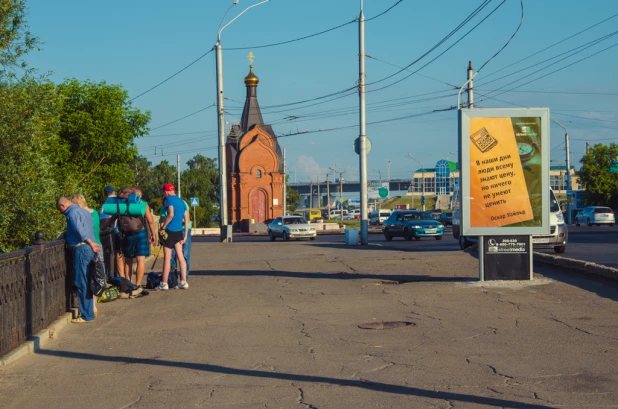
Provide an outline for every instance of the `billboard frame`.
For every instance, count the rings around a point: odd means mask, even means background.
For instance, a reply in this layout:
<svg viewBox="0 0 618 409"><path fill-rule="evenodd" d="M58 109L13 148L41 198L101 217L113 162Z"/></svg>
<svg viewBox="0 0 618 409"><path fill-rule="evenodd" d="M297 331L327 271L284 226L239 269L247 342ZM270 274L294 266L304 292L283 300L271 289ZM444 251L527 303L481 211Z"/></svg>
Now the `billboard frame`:
<svg viewBox="0 0 618 409"><path fill-rule="evenodd" d="M460 109L458 113L459 131L460 173L460 188L461 234L465 236L508 235L533 235L550 233L549 212L549 178L550 160L549 156L550 130L549 122L550 118L549 108L475 108L473 109ZM471 184L470 170L471 166L470 133L470 118L512 118L514 117L525 118L540 118L541 169L541 226L531 226L511 227L507 226L495 227L470 227L471 215Z"/></svg>

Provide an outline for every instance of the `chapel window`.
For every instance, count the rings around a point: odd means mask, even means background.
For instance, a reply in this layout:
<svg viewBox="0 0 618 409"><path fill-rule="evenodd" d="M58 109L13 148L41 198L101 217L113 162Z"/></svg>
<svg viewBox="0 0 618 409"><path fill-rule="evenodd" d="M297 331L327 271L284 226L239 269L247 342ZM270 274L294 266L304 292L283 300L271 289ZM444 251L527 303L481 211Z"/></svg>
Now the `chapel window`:
<svg viewBox="0 0 618 409"><path fill-rule="evenodd" d="M256 173L256 178L260 178L262 177L262 173L261 170L257 170Z"/></svg>

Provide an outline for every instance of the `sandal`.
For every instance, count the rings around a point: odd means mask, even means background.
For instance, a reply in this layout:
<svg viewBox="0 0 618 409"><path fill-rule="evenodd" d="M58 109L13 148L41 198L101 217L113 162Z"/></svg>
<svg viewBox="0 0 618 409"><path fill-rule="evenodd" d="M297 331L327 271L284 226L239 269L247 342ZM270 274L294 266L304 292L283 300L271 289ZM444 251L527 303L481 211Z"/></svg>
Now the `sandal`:
<svg viewBox="0 0 618 409"><path fill-rule="evenodd" d="M83 319L82 317L77 317L79 318L73 319L70 321L73 323L87 323L91 322L91 321Z"/></svg>
<svg viewBox="0 0 618 409"><path fill-rule="evenodd" d="M98 309L94 310L94 317L97 318L98 316Z"/></svg>

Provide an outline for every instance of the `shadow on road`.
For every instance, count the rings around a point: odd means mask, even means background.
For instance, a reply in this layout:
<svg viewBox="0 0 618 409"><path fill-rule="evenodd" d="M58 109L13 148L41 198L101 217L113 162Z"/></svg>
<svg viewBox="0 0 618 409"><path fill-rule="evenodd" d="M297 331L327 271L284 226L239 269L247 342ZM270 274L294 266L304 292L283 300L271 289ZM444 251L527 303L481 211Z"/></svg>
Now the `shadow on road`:
<svg viewBox="0 0 618 409"><path fill-rule="evenodd" d="M419 282L473 282L478 281L478 277L438 277L423 275L380 274L349 273L345 272L331 273L309 272L297 272L270 270L243 270L203 271L197 270L190 273L193 276L237 277L247 276L246 277L260 276L311 279L323 279L352 280L369 279L379 281L390 281L394 284L401 284Z"/></svg>
<svg viewBox="0 0 618 409"><path fill-rule="evenodd" d="M343 379L318 376L282 373L232 368L218 365L196 363L164 360L156 358L138 358L118 356L113 356L65 351L49 350L39 350L37 354L66 358L99 361L181 368L193 371L200 371L230 375L245 376L288 381L327 384L360 388L373 391L421 397L435 399L473 403L498 407L530 409L552 409L549 406L523 403L510 400L459 393L432 390L370 381Z"/></svg>

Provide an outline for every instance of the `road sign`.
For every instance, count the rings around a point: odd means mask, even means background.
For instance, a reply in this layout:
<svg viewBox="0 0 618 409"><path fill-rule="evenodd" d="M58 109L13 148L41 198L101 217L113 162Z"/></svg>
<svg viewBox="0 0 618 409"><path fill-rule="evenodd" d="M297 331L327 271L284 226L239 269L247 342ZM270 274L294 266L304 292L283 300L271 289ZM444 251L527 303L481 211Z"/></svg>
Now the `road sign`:
<svg viewBox="0 0 618 409"><path fill-rule="evenodd" d="M388 189L384 187L381 187L378 191L379 196L382 198L386 198L388 195Z"/></svg>
<svg viewBox="0 0 618 409"><path fill-rule="evenodd" d="M199 206L199 198L195 197L191 197L193 198L190 198L190 204L192 207Z"/></svg>
<svg viewBox="0 0 618 409"><path fill-rule="evenodd" d="M354 140L354 147L355 153L360 155L360 137ZM366 153L369 153L371 150L372 145L370 140L366 136Z"/></svg>
<svg viewBox="0 0 618 409"><path fill-rule="evenodd" d="M424 205L425 203L425 197L423 196L421 196L421 205Z"/></svg>

